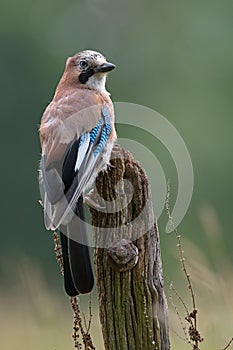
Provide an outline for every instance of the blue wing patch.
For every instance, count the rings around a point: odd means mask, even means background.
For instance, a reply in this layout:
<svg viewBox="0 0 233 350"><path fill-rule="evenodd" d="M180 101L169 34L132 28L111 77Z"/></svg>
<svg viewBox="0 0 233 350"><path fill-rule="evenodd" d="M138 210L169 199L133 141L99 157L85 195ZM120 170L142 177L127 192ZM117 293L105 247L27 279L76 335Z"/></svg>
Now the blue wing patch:
<svg viewBox="0 0 233 350"><path fill-rule="evenodd" d="M100 118L100 119L95 127L91 130L90 135L90 143L93 144L99 134L100 131L103 124L104 123L103 118Z"/></svg>
<svg viewBox="0 0 233 350"><path fill-rule="evenodd" d="M93 153L94 157L101 153L106 145L110 134L112 130L111 119L109 110L105 105L101 111L101 117L96 125L89 133L85 133L80 136L78 148L78 153L77 160L75 166L75 172L79 169L90 147L93 147ZM97 139L99 141L96 143Z"/></svg>
<svg viewBox="0 0 233 350"><path fill-rule="evenodd" d="M103 126L99 142L95 150L94 151L94 157L95 157L103 150L106 145L110 134L112 130L111 120L110 115L109 109L105 106L102 108L102 112Z"/></svg>

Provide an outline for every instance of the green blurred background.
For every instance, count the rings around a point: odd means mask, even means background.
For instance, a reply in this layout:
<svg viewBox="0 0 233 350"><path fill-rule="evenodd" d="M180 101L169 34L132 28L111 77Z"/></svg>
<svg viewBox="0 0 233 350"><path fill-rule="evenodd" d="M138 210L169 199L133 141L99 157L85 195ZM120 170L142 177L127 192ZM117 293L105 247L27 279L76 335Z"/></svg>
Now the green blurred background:
<svg viewBox="0 0 233 350"><path fill-rule="evenodd" d="M232 334L232 272L233 254L232 216L233 168L232 158L233 104L233 2L224 0L128 1L87 0L83 1L28 0L16 1L2 0L0 7L0 37L1 47L0 66L1 88L1 185L1 199L0 292L1 309L0 332L1 349L26 348L33 345L33 349L71 349L72 315L61 285L61 281L53 252L52 236L44 229L42 211L38 203L39 195L37 172L40 155L38 136L38 126L42 112L52 98L55 87L63 71L65 58L81 50L90 48L101 52L118 66L109 78L108 87L114 101L137 103L154 109L163 115L177 128L188 148L193 162L195 181L192 201L187 214L179 228L184 240L184 248L196 287L200 311L200 321L206 342L202 349L221 348ZM164 213L159 221L163 260L165 274L172 279L182 295L188 300L189 295L185 288L174 237L163 232L167 218ZM174 170L170 165L165 152L155 145L155 153L166 169L167 178L175 179ZM171 333L173 348L189 348ZM97 317L93 325L98 344L99 333ZM12 332L16 334L17 344L13 341ZM172 321L171 329L177 321Z"/></svg>

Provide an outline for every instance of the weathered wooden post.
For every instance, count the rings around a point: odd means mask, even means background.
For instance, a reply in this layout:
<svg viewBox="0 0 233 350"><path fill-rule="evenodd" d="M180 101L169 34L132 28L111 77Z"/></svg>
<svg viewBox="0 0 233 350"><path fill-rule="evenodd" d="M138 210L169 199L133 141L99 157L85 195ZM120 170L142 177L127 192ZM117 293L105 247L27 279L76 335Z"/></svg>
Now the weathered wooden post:
<svg viewBox="0 0 233 350"><path fill-rule="evenodd" d="M100 306L100 317L105 347L106 350L166 350L170 349L168 326L168 312L166 298L164 293L158 228L153 213L151 194L148 178L138 162L136 162L131 154L117 145L113 148L111 166L107 172L99 174L96 183L96 187L90 198L101 207L106 209L106 203L109 210L98 210L94 208L90 208L92 224L94 228L96 241L95 258L97 277L97 283Z"/></svg>

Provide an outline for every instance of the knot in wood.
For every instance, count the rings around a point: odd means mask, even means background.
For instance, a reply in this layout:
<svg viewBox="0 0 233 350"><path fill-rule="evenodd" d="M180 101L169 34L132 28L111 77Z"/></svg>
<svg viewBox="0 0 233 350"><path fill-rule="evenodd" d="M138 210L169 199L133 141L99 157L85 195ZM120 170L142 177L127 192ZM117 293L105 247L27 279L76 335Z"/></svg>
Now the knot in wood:
<svg viewBox="0 0 233 350"><path fill-rule="evenodd" d="M126 271L131 269L137 264L138 258L138 248L134 245L132 241L124 239L122 239L116 243L111 247L107 249L108 257L108 261L111 267L115 270L121 272Z"/></svg>

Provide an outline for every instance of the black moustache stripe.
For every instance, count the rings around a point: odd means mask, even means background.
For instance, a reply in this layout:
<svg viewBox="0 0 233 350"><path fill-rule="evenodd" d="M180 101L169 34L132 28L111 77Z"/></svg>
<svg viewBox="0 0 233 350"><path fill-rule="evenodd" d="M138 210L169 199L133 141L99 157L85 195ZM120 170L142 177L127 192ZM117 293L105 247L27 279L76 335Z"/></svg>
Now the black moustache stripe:
<svg viewBox="0 0 233 350"><path fill-rule="evenodd" d="M90 77L95 73L93 69L90 69L84 72L79 75L79 79L80 83L85 84Z"/></svg>

